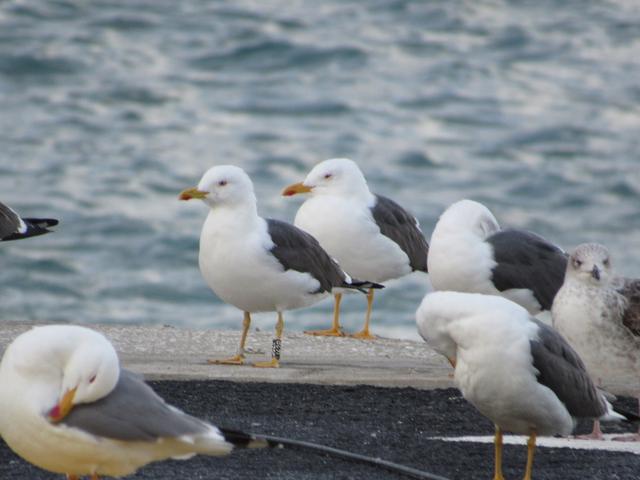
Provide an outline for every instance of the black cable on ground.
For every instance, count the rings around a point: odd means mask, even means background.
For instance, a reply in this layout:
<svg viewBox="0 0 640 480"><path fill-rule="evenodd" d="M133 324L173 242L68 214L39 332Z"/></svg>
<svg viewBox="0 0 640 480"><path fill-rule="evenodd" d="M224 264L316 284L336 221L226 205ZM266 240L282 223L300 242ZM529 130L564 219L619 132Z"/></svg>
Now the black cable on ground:
<svg viewBox="0 0 640 480"><path fill-rule="evenodd" d="M347 459L376 466L417 479L438 480L448 480L448 478L433 474L392 462L355 453L306 441L294 440L280 437L265 435L256 435L257 438L261 438L269 442L280 444L284 446L304 449L327 454L333 456Z"/></svg>

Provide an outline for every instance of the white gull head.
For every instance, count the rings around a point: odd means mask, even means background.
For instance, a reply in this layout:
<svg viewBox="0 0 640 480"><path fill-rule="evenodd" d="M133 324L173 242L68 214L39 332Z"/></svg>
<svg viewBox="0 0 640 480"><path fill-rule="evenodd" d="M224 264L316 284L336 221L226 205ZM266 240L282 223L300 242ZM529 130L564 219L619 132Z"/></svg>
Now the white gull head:
<svg viewBox="0 0 640 480"><path fill-rule="evenodd" d="M500 230L498 222L489 209L480 203L469 199L464 199L454 203L446 209L440 217L435 229L444 232L463 232L472 233L481 239L485 239ZM434 236L437 231L434 230Z"/></svg>
<svg viewBox="0 0 640 480"><path fill-rule="evenodd" d="M231 165L223 165L210 168L203 176L198 184L198 191L207 193L203 201L212 208L223 205L228 206L249 203L255 204L256 200L252 182L248 175L241 168Z"/></svg>
<svg viewBox="0 0 640 480"><path fill-rule="evenodd" d="M566 274L567 278L574 279L587 285L598 286L607 286L613 277L612 267L609 252L605 246L595 243L586 243L580 245L574 249L567 264L567 269Z"/></svg>
<svg viewBox="0 0 640 480"><path fill-rule="evenodd" d="M84 327L61 325L53 325L34 328L24 333L14 340L7 349L0 365L0 385L11 385L0 394L0 404L5 405L9 402L22 402L21 408L32 409L34 413L47 416L54 421L64 418L75 405L93 402L108 395L114 388L118 380L120 369L117 355L113 347L105 337L96 331Z"/></svg>
<svg viewBox="0 0 640 480"><path fill-rule="evenodd" d="M212 209L220 207L248 207L255 210L257 201L255 195L252 182L248 175L241 168L230 165L219 165L211 168L204 174L196 187L189 188L182 191L179 197L180 200L200 199Z"/></svg>
<svg viewBox="0 0 640 480"><path fill-rule="evenodd" d="M309 188L312 195L330 195L363 197L367 199L371 196L365 177L355 162L349 159L343 158L334 158L319 163L311 170L303 182L303 185Z"/></svg>
<svg viewBox="0 0 640 480"><path fill-rule="evenodd" d="M468 348L491 339L496 334L486 325L501 322L505 316L514 317L513 322L514 326L519 322L528 321L529 314L523 307L502 297L475 293L465 293L449 291L440 291L427 294L422 301L416 312L416 321L419 333L426 342L435 350L447 358L453 364L456 360L458 348ZM494 319L487 322L485 317L488 311L493 312Z"/></svg>

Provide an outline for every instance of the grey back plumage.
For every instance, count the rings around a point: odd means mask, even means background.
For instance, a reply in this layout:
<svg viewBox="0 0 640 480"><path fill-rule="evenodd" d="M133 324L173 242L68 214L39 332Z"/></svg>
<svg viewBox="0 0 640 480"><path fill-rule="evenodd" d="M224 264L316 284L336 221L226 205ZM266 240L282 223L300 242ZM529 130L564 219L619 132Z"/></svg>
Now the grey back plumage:
<svg viewBox="0 0 640 480"><path fill-rule="evenodd" d="M626 309L625 307L622 321L624 326L629 329L634 336L640 337L640 279L625 279L618 291L626 300Z"/></svg>
<svg viewBox="0 0 640 480"><path fill-rule="evenodd" d="M512 289L530 289L543 310L550 310L555 296L563 284L567 261L567 255L559 248L534 233L515 229L507 229L498 232L485 239L493 248L494 259L497 263L492 272L492 281L497 289L501 291Z"/></svg>
<svg viewBox="0 0 640 480"><path fill-rule="evenodd" d="M558 332L534 318L530 319L538 325L538 338L530 341L530 345L534 368L538 371L537 378L538 382L552 390L573 417L584 418L598 418L606 412L606 404L596 388L579 356Z"/></svg>
<svg viewBox="0 0 640 480"><path fill-rule="evenodd" d="M317 291L311 293L331 292L334 287L347 287L346 275L338 265L321 246L313 236L289 223L273 219L267 219L268 232L274 244L271 252L285 270L293 270L309 274L319 281L320 285Z"/></svg>
<svg viewBox="0 0 640 480"><path fill-rule="evenodd" d="M116 388L105 397L93 403L76 405L60 423L83 431L99 437L128 441L154 441L160 438L172 438L192 434L204 433L211 427L202 421L170 406L159 396L137 375L122 368Z"/></svg>
<svg viewBox="0 0 640 480"><path fill-rule="evenodd" d="M397 244L409 258L410 264L413 271L420 271L427 272L427 259L429 246L417 223L417 220L402 207L391 199L380 195L375 195L376 199L376 203L371 209L373 217L382 234L389 238Z"/></svg>

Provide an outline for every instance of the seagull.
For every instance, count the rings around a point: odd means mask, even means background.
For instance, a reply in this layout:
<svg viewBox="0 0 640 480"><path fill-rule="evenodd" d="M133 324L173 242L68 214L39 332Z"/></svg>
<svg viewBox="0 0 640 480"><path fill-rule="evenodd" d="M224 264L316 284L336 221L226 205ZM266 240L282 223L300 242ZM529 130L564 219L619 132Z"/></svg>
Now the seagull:
<svg viewBox="0 0 640 480"><path fill-rule="evenodd" d="M349 274L375 282L381 282L405 276L414 271L427 272L427 255L429 247L420 229L417 219L391 199L370 192L365 178L356 163L349 159L337 158L322 161L312 169L303 182L290 185L283 190L284 197L307 192L312 195L300 206L293 224L316 237L322 246ZM331 329L306 332L313 335L332 336L343 336L338 319L342 294L338 291L335 295L334 321ZM369 329L374 293L370 288L367 297L367 311L363 329L352 337L363 339L375 339Z"/></svg>
<svg viewBox="0 0 640 480"><path fill-rule="evenodd" d="M601 418L608 421L640 421L640 417L613 409L602 393L597 390L578 355L558 332L533 317L522 307L500 296L454 292L435 292L425 296L416 313L418 332L432 348L447 358L455 368L454 379L464 398L495 423L495 480L502 480L502 431L529 435L525 480L531 480L536 435L567 435L572 432L577 418Z"/></svg>
<svg viewBox="0 0 640 480"><path fill-rule="evenodd" d="M58 220L47 218L22 218L12 209L0 201L0 241L7 241L27 238L44 234L51 232L48 228L59 224Z"/></svg>
<svg viewBox="0 0 640 480"><path fill-rule="evenodd" d="M605 246L594 243L586 243L580 245L572 252L568 262L564 282L554 300L551 312L553 325L582 357L591 375L600 382L606 378L622 374L636 392L640 403L640 279L621 278L614 275L610 254ZM602 438L602 433L597 420L590 438ZM640 433L631 436L613 438L619 440L640 440Z"/></svg>
<svg viewBox="0 0 640 480"><path fill-rule="evenodd" d="M521 305L534 315L550 309L555 295L562 284L567 261L563 250L534 233L515 229L502 230L492 213L483 205L472 200L464 199L453 204L441 215L431 236L428 263L431 282L435 290L439 290L500 295Z"/></svg>
<svg viewBox="0 0 640 480"><path fill-rule="evenodd" d="M197 187L184 190L180 195L180 200L201 199L210 209L200 237L199 266L204 279L218 297L244 311L243 328L238 353L231 358L211 361L211 363L237 365L244 363L244 347L253 312L277 311L276 337L273 341L271 361L254 363L258 367L279 367L282 334L284 326L283 311L309 306L324 298L336 289L349 289L382 288L375 283L352 280L323 249L314 237L291 224L273 219L264 219L258 215L253 185L248 175L237 166L216 166L205 172Z"/></svg>
<svg viewBox="0 0 640 480"><path fill-rule="evenodd" d="M170 458L185 459L196 454L226 455L235 447L257 447L276 446L268 441L239 432L222 429L193 417L166 403L137 375L120 367L118 357L112 345L102 334L87 328L69 325L50 325L34 328L18 336L7 348L0 364L0 435L14 452L32 464L51 472L65 474L72 480L86 475L95 480L101 475L118 477L131 474L148 463Z"/></svg>

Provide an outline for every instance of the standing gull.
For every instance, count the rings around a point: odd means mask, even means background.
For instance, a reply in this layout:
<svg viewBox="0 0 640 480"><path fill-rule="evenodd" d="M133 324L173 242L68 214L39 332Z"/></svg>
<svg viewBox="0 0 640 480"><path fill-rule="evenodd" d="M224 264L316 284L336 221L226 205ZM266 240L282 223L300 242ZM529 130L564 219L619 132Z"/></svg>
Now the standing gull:
<svg viewBox="0 0 640 480"><path fill-rule="evenodd" d="M592 243L578 245L571 255L567 267L564 283L555 298L552 309L553 326L563 335L582 357L590 374L600 382L611 377L624 377L623 381L634 391L636 396L640 395L640 279L627 279L614 276L609 253L605 246ZM591 436L595 438L603 438L597 421ZM640 435L636 434L618 439L640 440Z"/></svg>
<svg viewBox="0 0 640 480"><path fill-rule="evenodd" d="M299 209L294 222L296 226L312 234L329 254L337 260L344 269L352 275L375 282L382 282L404 276L414 271L427 272L427 255L429 247L415 218L393 200L370 192L365 178L356 163L348 159L339 158L323 161L314 167L304 181L284 188L283 195L289 196L301 193L310 193L311 197L304 202ZM307 332L314 335L342 336L339 319L341 295L338 291L335 295L334 323L331 329ZM373 339L369 329L374 293L371 288L367 296L368 302L364 328L353 337L364 339Z"/></svg>
<svg viewBox="0 0 640 480"><path fill-rule="evenodd" d="M0 241L7 241L27 238L44 234L51 232L48 228L58 224L58 220L46 218L22 218L12 209L0 201Z"/></svg>
<svg viewBox="0 0 640 480"><path fill-rule="evenodd" d="M464 397L495 424L495 480L502 480L502 431L529 435L525 480L531 480L536 435L570 435L577 418L601 418L614 421L626 420L628 416L615 411L593 384L582 362L563 337L550 327L531 317L524 308L506 299L497 296L454 292L435 292L426 296L416 313L417 325L420 334L435 350L445 356L455 367L454 380ZM633 421L640 420L631 414Z"/></svg>
<svg viewBox="0 0 640 480"><path fill-rule="evenodd" d="M431 282L435 290L443 290L500 295L521 305L533 314L550 309L555 295L562 284L567 261L564 251L536 234L522 230L510 229L502 230L492 213L483 205L474 201L465 199L452 204L441 216L431 236L428 264Z"/></svg>
<svg viewBox="0 0 640 480"><path fill-rule="evenodd" d="M0 367L0 435L12 450L27 461L48 471L65 474L72 480L89 474L93 480L102 475L118 477L131 474L148 463L169 458L185 459L196 454L226 455L235 447L257 447L270 445L267 441L239 432L223 430L189 415L168 404L136 375L119 367L118 355L108 340L97 332L83 327L64 325L51 325L32 329L16 338L5 351Z"/></svg>
<svg viewBox="0 0 640 480"><path fill-rule="evenodd" d="M197 187L184 190L179 197L183 200L200 199L211 208L202 229L200 240L199 265L204 279L218 297L244 311L243 329L238 354L230 358L211 362L226 364L243 364L245 343L250 324L250 312L276 311L278 316L271 361L253 364L259 367L279 367L282 332L284 327L283 311L309 306L324 298L336 288L358 289L380 287L368 282L352 281L311 235L287 223L258 216L252 182L243 170L234 166L216 166L205 172Z"/></svg>

